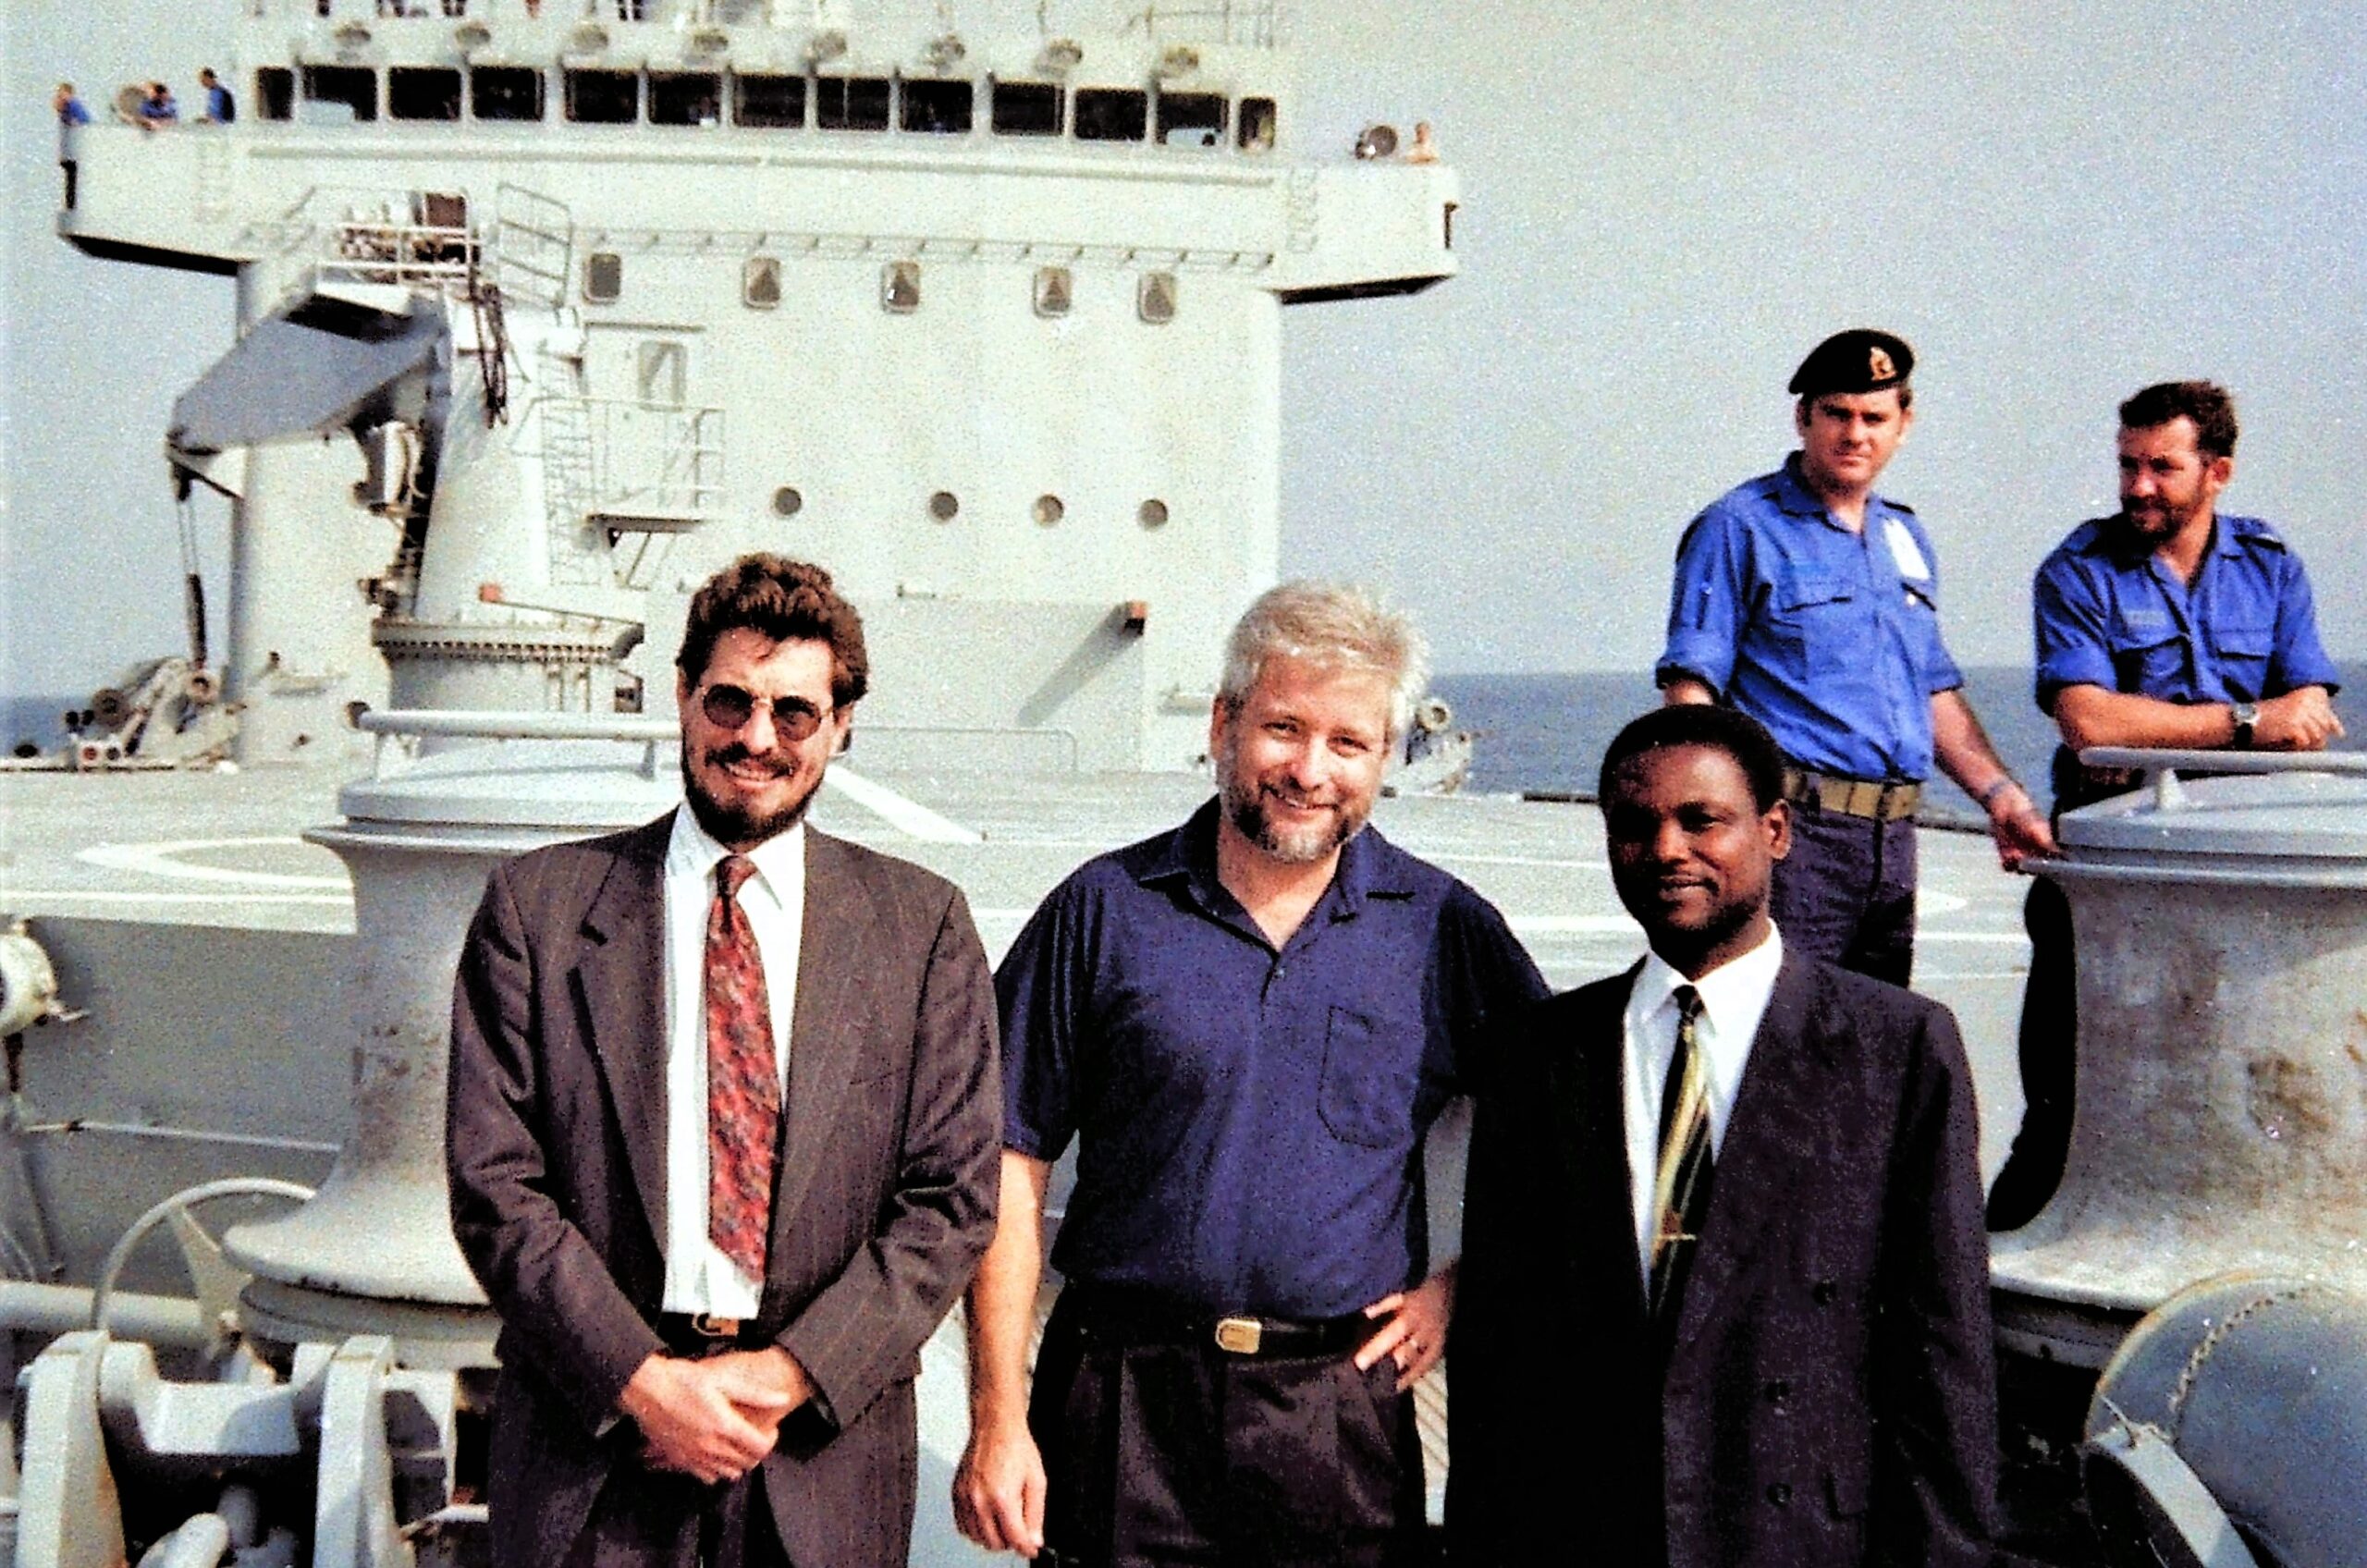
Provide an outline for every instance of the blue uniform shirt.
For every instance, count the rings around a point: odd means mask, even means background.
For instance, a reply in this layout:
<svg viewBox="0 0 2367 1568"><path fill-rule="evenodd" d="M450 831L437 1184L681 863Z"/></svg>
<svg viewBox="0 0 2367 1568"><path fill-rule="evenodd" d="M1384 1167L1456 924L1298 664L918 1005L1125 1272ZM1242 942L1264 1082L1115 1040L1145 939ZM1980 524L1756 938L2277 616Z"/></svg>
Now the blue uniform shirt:
<svg viewBox="0 0 2367 1568"><path fill-rule="evenodd" d="M2340 672L2321 645L2307 572L2270 525L2257 519L2221 515L2192 584L2183 582L2141 543L2127 545L2114 519L2091 520L2073 531L2039 568L2033 585L2036 693L2040 707L2050 713L2061 689L2077 683L2179 703L2255 702L2312 684L2337 688Z"/></svg>
<svg viewBox="0 0 2367 1568"><path fill-rule="evenodd" d="M1543 981L1497 911L1468 887L1364 829L1343 847L1332 885L1278 953L1216 876L1214 801L1179 828L1088 862L1047 897L999 969L1007 1147L1049 1160L1078 1138L1077 1179L1051 1259L1069 1279L1155 1291L1184 1305L1303 1317L1343 1317L1416 1281L1428 1270L1420 1148L1430 1121L1471 1077L1480 1018L1543 995Z"/></svg>
<svg viewBox="0 0 2367 1568"><path fill-rule="evenodd" d="M1661 683L1691 675L1767 727L1788 758L1807 768L1859 778L1922 780L1933 766L1931 696L1964 684L1939 632L1936 557L1921 522L1904 506L1870 496L1860 533L1845 528L1803 484L1797 453L1783 469L1736 486L1691 522L1677 549L1665 650L1655 670Z"/></svg>
<svg viewBox="0 0 2367 1568"><path fill-rule="evenodd" d="M92 119L86 107L78 97L68 97L58 112L59 124L64 127L74 127L91 124Z"/></svg>

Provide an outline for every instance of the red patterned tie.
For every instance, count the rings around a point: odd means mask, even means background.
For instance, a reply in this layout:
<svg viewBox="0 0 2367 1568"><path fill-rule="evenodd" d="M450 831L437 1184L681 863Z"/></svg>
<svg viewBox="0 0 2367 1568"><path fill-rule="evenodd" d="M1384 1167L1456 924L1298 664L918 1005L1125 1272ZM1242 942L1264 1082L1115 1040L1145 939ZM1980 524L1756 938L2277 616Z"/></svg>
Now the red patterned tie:
<svg viewBox="0 0 2367 1568"><path fill-rule="evenodd" d="M705 986L709 1093L709 1233L714 1244L751 1277L761 1281L764 1276L781 1103L763 964L751 923L736 896L756 868L745 856L727 855L720 863L705 935Z"/></svg>

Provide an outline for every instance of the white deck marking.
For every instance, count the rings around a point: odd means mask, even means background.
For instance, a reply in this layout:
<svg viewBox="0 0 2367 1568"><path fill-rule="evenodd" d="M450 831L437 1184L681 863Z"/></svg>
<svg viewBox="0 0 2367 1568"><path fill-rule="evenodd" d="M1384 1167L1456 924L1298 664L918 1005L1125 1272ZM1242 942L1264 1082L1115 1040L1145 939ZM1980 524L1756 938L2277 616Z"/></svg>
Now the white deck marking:
<svg viewBox="0 0 2367 1568"><path fill-rule="evenodd" d="M159 876L214 882L247 883L277 888L346 890L350 884L345 876L272 873L187 863L175 857L189 853L227 849L302 847L303 839L293 836L251 837L167 840L141 843L102 843L79 851L75 858L92 865Z"/></svg>
<svg viewBox="0 0 2367 1568"><path fill-rule="evenodd" d="M885 786L837 765L825 775L825 784L910 837L931 842L975 844L984 842L982 834L950 819Z"/></svg>

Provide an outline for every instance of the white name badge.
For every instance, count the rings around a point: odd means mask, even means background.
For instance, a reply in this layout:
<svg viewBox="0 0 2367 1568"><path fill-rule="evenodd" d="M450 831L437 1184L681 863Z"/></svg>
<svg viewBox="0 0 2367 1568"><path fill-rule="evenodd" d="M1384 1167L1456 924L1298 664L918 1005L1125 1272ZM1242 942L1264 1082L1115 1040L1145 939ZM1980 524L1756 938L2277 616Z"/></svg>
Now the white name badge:
<svg viewBox="0 0 2367 1568"><path fill-rule="evenodd" d="M1886 521L1886 538L1889 549L1903 578L1926 582L1932 578L1932 570L1907 525L1894 516Z"/></svg>

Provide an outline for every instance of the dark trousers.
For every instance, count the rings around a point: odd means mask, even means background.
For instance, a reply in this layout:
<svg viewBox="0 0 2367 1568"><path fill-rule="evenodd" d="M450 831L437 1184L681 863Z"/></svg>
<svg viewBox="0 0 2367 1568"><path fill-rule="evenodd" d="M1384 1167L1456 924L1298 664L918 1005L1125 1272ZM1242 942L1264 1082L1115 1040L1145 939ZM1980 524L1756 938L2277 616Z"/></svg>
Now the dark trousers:
<svg viewBox="0 0 2367 1568"><path fill-rule="evenodd" d="M2019 1071L2027 1109L2006 1161L1989 1194L1985 1223L1992 1232L2017 1229L2038 1215L2058 1185L2067 1159L2076 1091L2077 978L2070 905L2060 886L2046 876L2036 877L2025 901L2025 925L2030 939L2030 957L2018 1035Z"/></svg>
<svg viewBox="0 0 2367 1568"><path fill-rule="evenodd" d="M1349 1355L1234 1357L1208 1341L1154 1340L1095 1326L1072 1292L1056 1304L1038 1357L1029 1418L1049 1475L1045 1537L1056 1568L1398 1568L1420 1551L1425 1516L1421 1461L1411 1395L1396 1393L1391 1359L1359 1373Z"/></svg>
<svg viewBox="0 0 2367 1568"><path fill-rule="evenodd" d="M730 1482L709 1484L680 1473L652 1469L638 1460L639 1437L627 1422L625 1431L609 1435L632 1443L635 1456L619 1458L595 1501L591 1517L566 1561L568 1568L791 1568L774 1522L760 1467ZM658 1325L668 1354L697 1359L761 1342L709 1338L688 1331L673 1314Z"/></svg>
<svg viewBox="0 0 2367 1568"><path fill-rule="evenodd" d="M779 1540L759 1472L753 1471L734 1482L710 1485L681 1474L655 1471L631 1461L619 1462L600 1494L585 1528L565 1561L569 1568L791 1568Z"/></svg>
<svg viewBox="0 0 2367 1568"><path fill-rule="evenodd" d="M1769 909L1787 948L1905 987L1911 978L1915 925L1917 867L1916 830L1911 818L1888 823L1821 810L1813 804L1795 802L1792 808L1792 845L1788 857L1774 866Z"/></svg>

